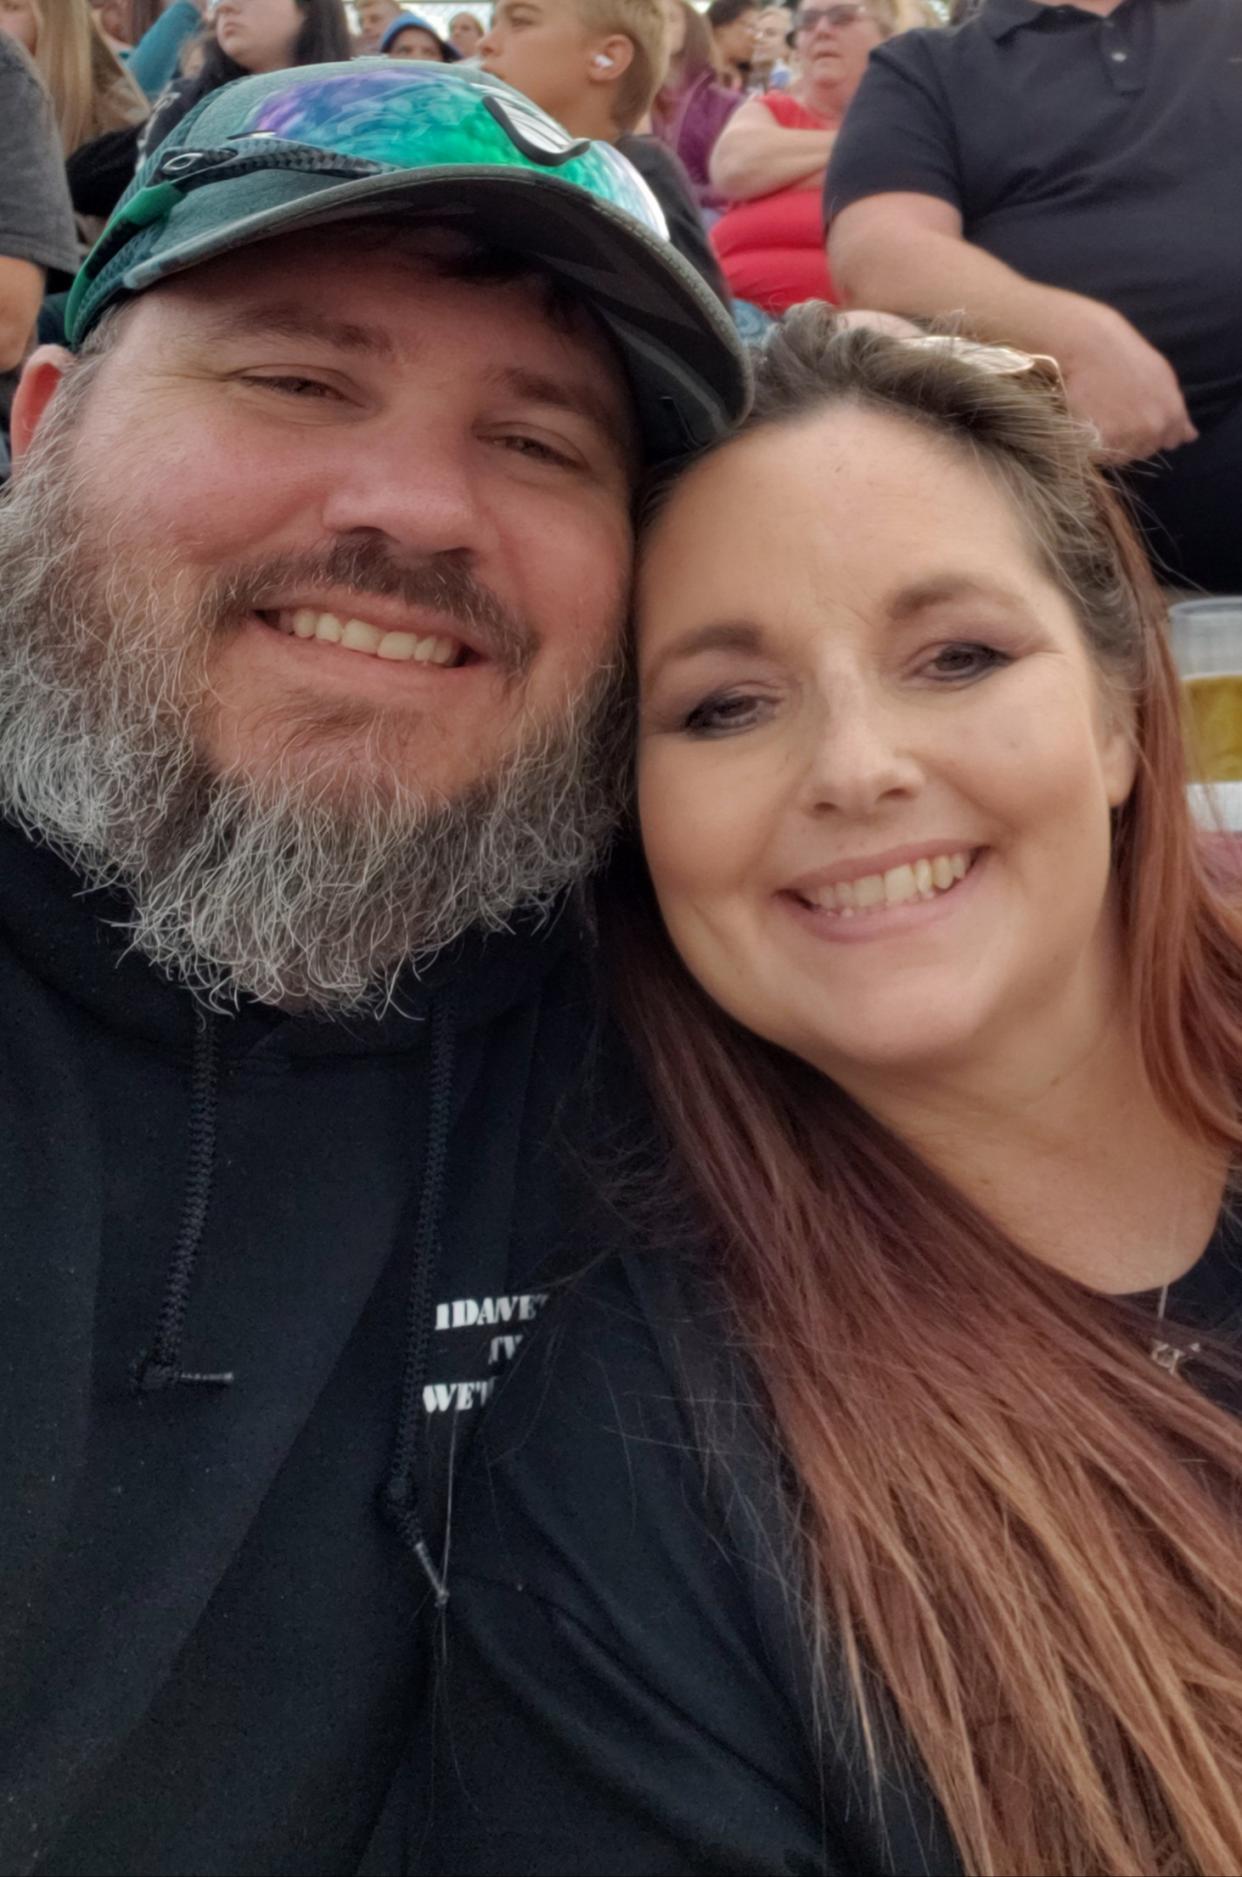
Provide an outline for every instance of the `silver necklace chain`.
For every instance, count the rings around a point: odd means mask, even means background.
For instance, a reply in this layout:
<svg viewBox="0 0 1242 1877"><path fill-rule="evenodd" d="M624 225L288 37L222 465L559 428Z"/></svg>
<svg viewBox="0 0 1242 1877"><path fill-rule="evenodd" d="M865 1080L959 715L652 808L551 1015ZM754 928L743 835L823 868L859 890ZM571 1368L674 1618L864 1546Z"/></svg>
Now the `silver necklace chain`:
<svg viewBox="0 0 1242 1877"><path fill-rule="evenodd" d="M1155 1336L1152 1341L1150 1349L1151 1358L1157 1365L1172 1374L1176 1374L1181 1363L1200 1351L1201 1345L1196 1341L1184 1346ZM1167 1281L1161 1288L1156 1314L1156 1324L1164 1324L1170 1285Z"/></svg>

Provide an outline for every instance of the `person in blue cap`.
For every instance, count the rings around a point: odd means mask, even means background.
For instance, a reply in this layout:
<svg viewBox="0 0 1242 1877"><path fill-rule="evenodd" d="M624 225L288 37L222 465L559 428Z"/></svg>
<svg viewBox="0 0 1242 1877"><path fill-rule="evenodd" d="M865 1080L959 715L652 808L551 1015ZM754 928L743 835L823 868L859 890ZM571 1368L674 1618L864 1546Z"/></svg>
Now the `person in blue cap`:
<svg viewBox="0 0 1242 1877"><path fill-rule="evenodd" d="M381 53L393 58L448 63L458 62L461 55L453 45L439 34L431 23L422 16L406 13L398 16L384 31L379 48Z"/></svg>
<svg viewBox="0 0 1242 1877"><path fill-rule="evenodd" d="M559 1273L594 1257L616 1229L588 1177L597 1134L580 1082L595 1018L580 884L608 839L623 769L613 727L637 474L726 431L748 402L748 371L721 306L668 245L650 196L616 151L574 138L498 81L457 68L379 60L254 76L206 97L146 161L74 286L65 348L34 353L14 403L16 472L0 521L0 999L0 1245L6 1280L0 1327L0 1791L0 1868L8 1872L375 1872L408 1868L405 1744L451 1584L450 1467Z"/></svg>

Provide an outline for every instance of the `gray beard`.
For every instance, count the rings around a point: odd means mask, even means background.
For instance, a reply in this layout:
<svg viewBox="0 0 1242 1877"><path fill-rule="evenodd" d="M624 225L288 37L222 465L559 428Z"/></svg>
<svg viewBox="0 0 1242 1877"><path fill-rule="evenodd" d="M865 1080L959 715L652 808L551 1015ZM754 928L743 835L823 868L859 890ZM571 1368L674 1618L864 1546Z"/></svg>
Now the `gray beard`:
<svg viewBox="0 0 1242 1877"><path fill-rule="evenodd" d="M73 484L67 409L0 503L0 813L53 848L91 885L122 888L129 902L128 938L158 969L222 1009L247 996L268 1004L328 1014L387 1007L404 966L420 967L471 928L500 932L520 910L537 917L598 862L618 815L624 762L617 667L601 673L550 722L530 722L506 760L451 801L427 796L386 757L382 727L370 734L346 713L320 710L285 725L280 757L261 780L212 774L201 753L210 696L206 662L214 639L253 605L254 574L204 582L152 554L124 561L115 536ZM365 589L399 591L411 578L361 554ZM343 571L340 551L318 564L337 578ZM494 622L503 649L505 620Z"/></svg>

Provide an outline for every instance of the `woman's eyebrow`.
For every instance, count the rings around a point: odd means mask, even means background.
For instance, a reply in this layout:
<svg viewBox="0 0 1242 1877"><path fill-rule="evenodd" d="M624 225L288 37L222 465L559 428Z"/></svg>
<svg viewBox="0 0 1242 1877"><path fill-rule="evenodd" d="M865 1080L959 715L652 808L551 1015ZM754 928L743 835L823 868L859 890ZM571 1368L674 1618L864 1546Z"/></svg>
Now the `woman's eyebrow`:
<svg viewBox="0 0 1242 1877"><path fill-rule="evenodd" d="M762 648L763 640L759 627L745 621L718 621L693 628L671 640L653 659L647 673L648 678L654 679L671 663L685 660L706 652L717 651L757 652Z"/></svg>
<svg viewBox="0 0 1242 1877"><path fill-rule="evenodd" d="M992 606L1002 607L1011 612L1026 612L1021 596L1005 586L968 573L946 572L919 580L898 591L888 602L888 613L894 623L903 623L936 606L980 600Z"/></svg>

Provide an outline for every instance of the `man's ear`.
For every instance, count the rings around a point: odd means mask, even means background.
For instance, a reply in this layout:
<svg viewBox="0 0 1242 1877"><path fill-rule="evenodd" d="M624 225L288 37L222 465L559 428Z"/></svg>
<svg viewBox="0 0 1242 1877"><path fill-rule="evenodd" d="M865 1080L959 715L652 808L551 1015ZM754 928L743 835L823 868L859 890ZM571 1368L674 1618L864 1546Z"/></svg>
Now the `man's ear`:
<svg viewBox="0 0 1242 1877"><path fill-rule="evenodd" d="M632 64L635 50L633 41L625 34L611 34L594 45L587 61L588 82L611 86L619 81Z"/></svg>
<svg viewBox="0 0 1242 1877"><path fill-rule="evenodd" d="M47 408L65 373L73 361L73 356L64 346L44 344L38 347L26 361L12 403L10 421L10 438L14 459L19 460L29 449L43 421Z"/></svg>

